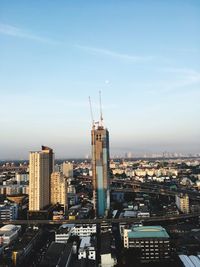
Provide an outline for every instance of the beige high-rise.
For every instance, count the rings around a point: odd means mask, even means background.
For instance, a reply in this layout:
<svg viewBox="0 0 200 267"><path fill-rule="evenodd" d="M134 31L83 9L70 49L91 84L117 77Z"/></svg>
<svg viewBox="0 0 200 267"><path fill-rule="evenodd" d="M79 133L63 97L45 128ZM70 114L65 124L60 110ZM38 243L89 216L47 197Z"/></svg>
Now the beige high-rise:
<svg viewBox="0 0 200 267"><path fill-rule="evenodd" d="M51 174L53 171L53 150L50 148L43 146L41 151L34 152L30 152L29 171L29 211L38 211L43 209L50 204L50 178Z"/></svg>
<svg viewBox="0 0 200 267"><path fill-rule="evenodd" d="M52 204L56 204L58 203L64 206L64 210L67 210L68 203L67 198L67 180L63 173L59 172L55 172L51 174L51 202Z"/></svg>

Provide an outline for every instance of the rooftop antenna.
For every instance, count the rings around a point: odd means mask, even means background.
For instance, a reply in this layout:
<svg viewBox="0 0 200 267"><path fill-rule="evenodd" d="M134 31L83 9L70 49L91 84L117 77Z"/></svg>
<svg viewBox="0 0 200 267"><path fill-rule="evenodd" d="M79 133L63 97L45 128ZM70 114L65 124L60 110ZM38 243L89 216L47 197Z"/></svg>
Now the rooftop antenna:
<svg viewBox="0 0 200 267"><path fill-rule="evenodd" d="M100 126L103 126L103 119L102 108L101 95L101 91L99 91L99 97L100 111Z"/></svg>
<svg viewBox="0 0 200 267"><path fill-rule="evenodd" d="M89 95L89 100L90 110L91 116L92 124L93 128L95 124L94 120L92 107L91 100L91 99Z"/></svg>

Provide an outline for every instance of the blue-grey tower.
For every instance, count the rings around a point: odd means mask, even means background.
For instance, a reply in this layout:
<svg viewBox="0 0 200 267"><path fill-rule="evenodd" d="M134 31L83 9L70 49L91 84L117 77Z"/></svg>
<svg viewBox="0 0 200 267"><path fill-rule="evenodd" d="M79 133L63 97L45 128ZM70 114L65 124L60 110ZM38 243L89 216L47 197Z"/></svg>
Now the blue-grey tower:
<svg viewBox="0 0 200 267"><path fill-rule="evenodd" d="M110 202L109 179L109 160L110 162L109 153L109 133L107 129L103 127L103 123L102 110L101 113L100 122L95 123L93 122L91 134L92 146L92 165L93 187L93 198L95 213L97 217L105 217L110 207ZM100 109L101 107L101 97L100 99Z"/></svg>

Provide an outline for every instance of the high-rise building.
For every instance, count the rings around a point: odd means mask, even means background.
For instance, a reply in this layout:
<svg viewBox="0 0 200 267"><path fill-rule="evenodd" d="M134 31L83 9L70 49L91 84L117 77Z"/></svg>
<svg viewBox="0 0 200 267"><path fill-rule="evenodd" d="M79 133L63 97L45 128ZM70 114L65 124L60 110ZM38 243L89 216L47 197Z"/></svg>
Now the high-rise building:
<svg viewBox="0 0 200 267"><path fill-rule="evenodd" d="M176 195L176 204L179 210L184 213L189 213L189 198L187 194L183 195L185 194L179 194L181 195Z"/></svg>
<svg viewBox="0 0 200 267"><path fill-rule="evenodd" d="M40 151L34 152L30 152L29 171L29 211L38 211L43 209L50 204L50 178L52 171L53 173L54 160L54 156L53 151L50 147L42 146L42 150Z"/></svg>
<svg viewBox="0 0 200 267"><path fill-rule="evenodd" d="M110 203L109 180L109 134L108 130L103 127L101 122L97 127L94 124L91 132L92 140L92 160L93 192L94 208L97 216L103 217L105 216L106 212L110 207Z"/></svg>
<svg viewBox="0 0 200 267"><path fill-rule="evenodd" d="M67 179L64 175L63 173L59 172L53 172L51 175L51 203L53 204L57 204L57 203L61 204L64 208L65 212L66 211L68 206L67 195Z"/></svg>

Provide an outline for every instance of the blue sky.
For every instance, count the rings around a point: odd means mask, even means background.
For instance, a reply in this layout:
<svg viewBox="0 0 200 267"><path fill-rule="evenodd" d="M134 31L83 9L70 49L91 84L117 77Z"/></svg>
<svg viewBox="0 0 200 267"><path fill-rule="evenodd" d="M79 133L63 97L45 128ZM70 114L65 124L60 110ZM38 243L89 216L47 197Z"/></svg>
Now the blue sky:
<svg viewBox="0 0 200 267"><path fill-rule="evenodd" d="M98 120L98 91L101 90L105 123L110 132L111 155L121 155L129 151L136 155L147 153L167 151L182 152L200 152L200 126L199 122L200 108L200 1L172 0L167 1L149 0L133 1L129 0L73 1L17 1L1 0L0 5L0 127L0 158L27 158L29 150L38 150L41 144L49 145L54 149L57 157L74 157L83 156L90 153L90 135L91 121L88 100L89 94L92 100L95 117Z"/></svg>

